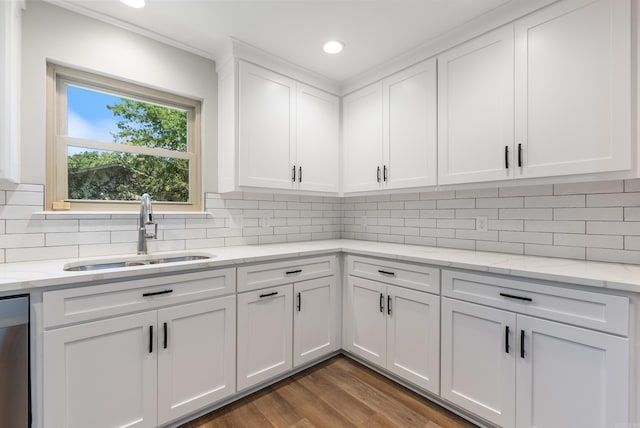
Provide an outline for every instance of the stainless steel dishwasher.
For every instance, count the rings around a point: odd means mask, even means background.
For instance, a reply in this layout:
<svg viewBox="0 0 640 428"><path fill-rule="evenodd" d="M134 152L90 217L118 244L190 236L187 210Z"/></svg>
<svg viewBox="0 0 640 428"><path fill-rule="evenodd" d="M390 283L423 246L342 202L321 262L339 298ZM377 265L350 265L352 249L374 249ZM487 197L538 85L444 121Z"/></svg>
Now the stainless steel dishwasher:
<svg viewBox="0 0 640 428"><path fill-rule="evenodd" d="M27 428L30 423L29 390L29 302L28 297L20 297L0 298L0 427Z"/></svg>

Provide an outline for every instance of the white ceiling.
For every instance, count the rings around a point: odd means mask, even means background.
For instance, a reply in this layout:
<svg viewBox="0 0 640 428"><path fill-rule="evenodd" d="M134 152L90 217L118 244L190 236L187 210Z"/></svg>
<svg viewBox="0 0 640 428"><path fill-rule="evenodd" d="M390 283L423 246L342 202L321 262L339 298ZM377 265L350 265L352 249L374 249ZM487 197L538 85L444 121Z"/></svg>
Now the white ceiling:
<svg viewBox="0 0 640 428"><path fill-rule="evenodd" d="M233 37L338 82L342 82L436 37L499 6L527 0L245 0L147 0L147 7L140 9L129 8L117 0L49 0L52 4L67 5L77 11L111 18L160 35L195 49L214 59L222 58L229 47L229 37ZM321 51L322 44L329 39L339 39L347 45L341 54L330 56Z"/></svg>

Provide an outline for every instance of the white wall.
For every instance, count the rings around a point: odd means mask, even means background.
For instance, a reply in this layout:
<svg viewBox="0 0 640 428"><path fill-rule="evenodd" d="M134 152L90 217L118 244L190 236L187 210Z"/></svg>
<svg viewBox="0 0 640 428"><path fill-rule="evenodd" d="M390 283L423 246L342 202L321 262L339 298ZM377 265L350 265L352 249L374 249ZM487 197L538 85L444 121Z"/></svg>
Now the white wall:
<svg viewBox="0 0 640 428"><path fill-rule="evenodd" d="M49 61L110 76L123 80L197 99L202 100L202 113L203 191L212 192L217 191L217 101L217 81L214 62L109 24L104 23L37 0L29 0L23 14L22 53L22 112L21 127L22 136L21 159L22 172L21 183L45 184L46 63Z"/></svg>

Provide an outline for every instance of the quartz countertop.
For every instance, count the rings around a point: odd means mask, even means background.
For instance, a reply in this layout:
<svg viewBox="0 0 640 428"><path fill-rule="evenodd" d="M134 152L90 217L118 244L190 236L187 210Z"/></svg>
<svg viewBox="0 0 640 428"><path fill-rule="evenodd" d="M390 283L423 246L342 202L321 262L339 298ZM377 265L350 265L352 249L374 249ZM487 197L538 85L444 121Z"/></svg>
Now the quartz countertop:
<svg viewBox="0 0 640 428"><path fill-rule="evenodd" d="M216 256L211 259L88 271L63 271L65 264L88 260L101 262L125 256L116 256L0 264L0 294L25 292L48 287L133 278L141 276L175 273L197 269L230 266L246 263L335 253L340 252L427 264L445 268L455 268L551 281L556 281L586 286L640 293L640 266L634 265L573 260L431 247L352 240L327 240L279 244L223 247L186 251L190 254L210 254ZM172 253L156 253L149 255L159 257Z"/></svg>

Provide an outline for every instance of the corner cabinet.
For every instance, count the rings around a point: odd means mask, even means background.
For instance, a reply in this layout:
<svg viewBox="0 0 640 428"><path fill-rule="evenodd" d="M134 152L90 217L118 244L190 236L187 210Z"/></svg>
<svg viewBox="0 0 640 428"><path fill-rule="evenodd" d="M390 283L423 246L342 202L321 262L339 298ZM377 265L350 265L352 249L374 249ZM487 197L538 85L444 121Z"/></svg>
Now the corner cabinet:
<svg viewBox="0 0 640 428"><path fill-rule="evenodd" d="M438 56L439 125L438 130L438 184L451 184L522 178L554 176L629 170L631 166L631 129L630 0L566 0L539 10L506 26L467 42Z"/></svg>
<svg viewBox="0 0 640 428"><path fill-rule="evenodd" d="M439 270L422 266L351 256L347 256L348 275L346 308L347 312L347 350L360 357L389 371L423 389L435 394L439 393L439 374L440 296L431 292L439 293Z"/></svg>
<svg viewBox="0 0 640 428"><path fill-rule="evenodd" d="M628 298L549 286L487 275L443 270L442 327L442 372L441 397L503 428L576 426L588 428L627 426L629 417L629 343L628 338Z"/></svg>
<svg viewBox="0 0 640 428"><path fill-rule="evenodd" d="M436 146L437 142L436 121L437 98L436 91L436 61L432 59L416 65L348 95L343 98L343 144L344 148L343 189L345 193L385 189L406 188L435 185L437 177L436 170L437 163Z"/></svg>
<svg viewBox="0 0 640 428"><path fill-rule="evenodd" d="M45 428L73 428L126 426L151 428L169 423L235 394L235 295L184 303L208 296L235 292L235 269L223 269L218 271L187 274L47 292L43 293L45 319L44 346L44 414ZM133 310L161 308L130 314ZM78 318L89 322L71 325ZM106 314L115 315L103 319Z"/></svg>
<svg viewBox="0 0 640 428"><path fill-rule="evenodd" d="M336 194L339 189L339 98L333 95L269 70L247 62L233 60L226 68L220 71L219 82L220 91L219 100L219 132L220 148L219 159L220 191L225 192L253 188L310 191Z"/></svg>

